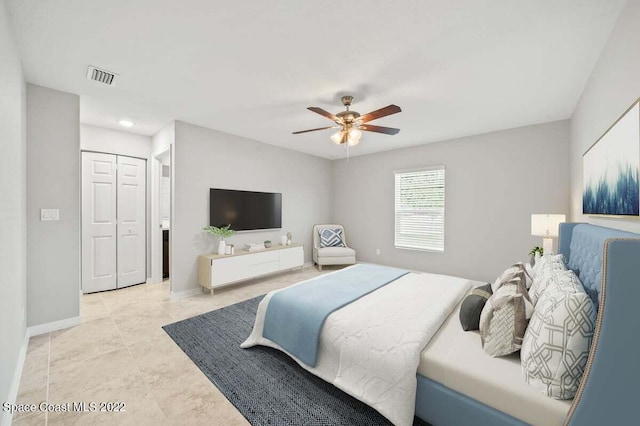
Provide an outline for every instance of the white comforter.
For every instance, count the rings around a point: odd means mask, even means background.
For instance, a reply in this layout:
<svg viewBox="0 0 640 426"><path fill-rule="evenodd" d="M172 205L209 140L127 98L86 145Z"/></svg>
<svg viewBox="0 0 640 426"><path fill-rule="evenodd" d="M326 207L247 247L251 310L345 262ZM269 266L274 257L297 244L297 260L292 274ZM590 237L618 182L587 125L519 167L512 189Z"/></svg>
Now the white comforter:
<svg viewBox="0 0 640 426"><path fill-rule="evenodd" d="M266 295L259 305L253 332L241 346L245 348L257 345L269 346L285 352L307 370L374 408L396 425L411 425L414 417L416 389L416 373L420 358L420 353L472 284L469 280L450 276L422 273L410 273L329 315L322 328L318 350L318 359L315 369L306 365L274 343L262 336L265 313L273 291Z"/></svg>

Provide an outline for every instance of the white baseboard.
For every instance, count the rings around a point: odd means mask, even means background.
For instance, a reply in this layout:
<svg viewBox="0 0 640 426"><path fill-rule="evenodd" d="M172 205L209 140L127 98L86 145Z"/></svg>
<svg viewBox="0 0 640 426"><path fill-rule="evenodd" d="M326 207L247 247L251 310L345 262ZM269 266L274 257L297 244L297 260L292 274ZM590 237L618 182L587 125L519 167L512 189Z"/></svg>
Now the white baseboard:
<svg viewBox="0 0 640 426"><path fill-rule="evenodd" d="M22 345L19 352L14 374L7 399L6 403L15 404L17 400L18 393L21 380L22 372L24 367L27 351L29 340L29 332L26 330ZM4 412L0 421L0 426L10 426L12 423L12 414Z"/></svg>
<svg viewBox="0 0 640 426"><path fill-rule="evenodd" d="M67 328L72 327L81 323L81 317L77 316L57 321L46 323L28 327L27 332L28 337L39 335L58 330Z"/></svg>
<svg viewBox="0 0 640 426"><path fill-rule="evenodd" d="M199 287L183 291L176 292L172 291L170 292L170 296L171 300L178 300L197 295L202 294L202 289L199 285Z"/></svg>
<svg viewBox="0 0 640 426"><path fill-rule="evenodd" d="M25 362L30 337L39 335L77 325L81 323L80 316L29 327L26 330L22 345L19 352L14 374L7 399L7 403L15 404L17 399L22 374ZM0 426L10 426L12 423L12 415L5 412L0 420Z"/></svg>
<svg viewBox="0 0 640 426"><path fill-rule="evenodd" d="M310 262L305 262L302 267L304 268L308 267L313 266L313 261L308 261Z"/></svg>

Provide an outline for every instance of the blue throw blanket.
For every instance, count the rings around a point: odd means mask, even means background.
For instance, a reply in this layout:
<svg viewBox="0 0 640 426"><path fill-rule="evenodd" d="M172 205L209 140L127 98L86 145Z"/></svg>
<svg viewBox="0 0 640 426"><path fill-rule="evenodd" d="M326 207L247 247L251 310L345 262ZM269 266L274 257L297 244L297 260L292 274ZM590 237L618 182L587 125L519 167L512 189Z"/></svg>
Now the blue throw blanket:
<svg viewBox="0 0 640 426"><path fill-rule="evenodd" d="M410 272L408 271L374 264L360 264L342 271L324 276L275 293L270 299L265 316L263 332L264 337L274 342L309 366L315 367L320 333L325 319L333 312Z"/></svg>

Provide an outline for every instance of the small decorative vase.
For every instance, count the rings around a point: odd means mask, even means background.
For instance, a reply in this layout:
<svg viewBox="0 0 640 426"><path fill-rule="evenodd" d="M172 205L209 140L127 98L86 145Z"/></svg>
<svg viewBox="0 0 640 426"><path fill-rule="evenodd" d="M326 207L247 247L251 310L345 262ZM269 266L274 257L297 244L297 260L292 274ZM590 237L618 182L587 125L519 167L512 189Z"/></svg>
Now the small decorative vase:
<svg viewBox="0 0 640 426"><path fill-rule="evenodd" d="M272 245L271 241L265 241L264 244L265 248L270 248Z"/></svg>
<svg viewBox="0 0 640 426"><path fill-rule="evenodd" d="M280 241L281 241L281 245L284 246L287 244L287 236L285 235L283 236L281 236Z"/></svg>
<svg viewBox="0 0 640 426"><path fill-rule="evenodd" d="M216 252L220 255L224 255L225 253L226 245L224 239L220 239L218 247L218 252Z"/></svg>

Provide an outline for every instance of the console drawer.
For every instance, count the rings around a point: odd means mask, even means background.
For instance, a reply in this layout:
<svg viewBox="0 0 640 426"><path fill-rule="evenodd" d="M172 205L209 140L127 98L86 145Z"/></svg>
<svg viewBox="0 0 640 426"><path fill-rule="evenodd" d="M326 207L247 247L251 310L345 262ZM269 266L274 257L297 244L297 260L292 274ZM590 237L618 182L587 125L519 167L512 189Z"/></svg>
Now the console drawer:
<svg viewBox="0 0 640 426"><path fill-rule="evenodd" d="M242 252L227 256L214 254L200 255L198 261L198 281L202 287L213 292L213 288L236 282L254 278L268 274L303 266L304 260L304 249L302 245L293 245L284 247L280 246L257 252Z"/></svg>
<svg viewBox="0 0 640 426"><path fill-rule="evenodd" d="M238 256L238 258L246 257L245 264L250 265L254 265L271 262L279 262L279 251L270 251L268 252L259 252L248 254L249 255Z"/></svg>
<svg viewBox="0 0 640 426"><path fill-rule="evenodd" d="M304 262L304 254L303 247L302 246L298 247L294 247L280 250L280 260L279 269L284 270L302 266Z"/></svg>

